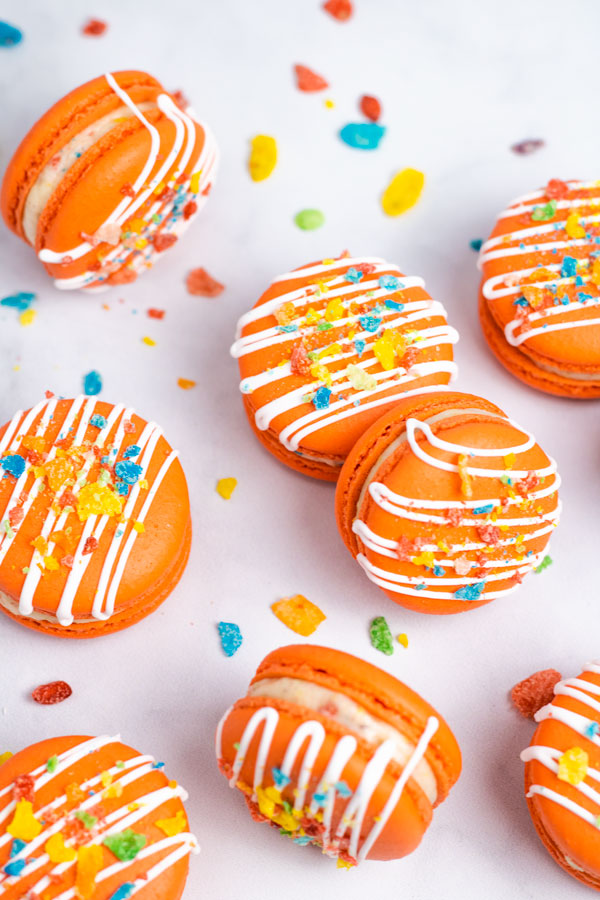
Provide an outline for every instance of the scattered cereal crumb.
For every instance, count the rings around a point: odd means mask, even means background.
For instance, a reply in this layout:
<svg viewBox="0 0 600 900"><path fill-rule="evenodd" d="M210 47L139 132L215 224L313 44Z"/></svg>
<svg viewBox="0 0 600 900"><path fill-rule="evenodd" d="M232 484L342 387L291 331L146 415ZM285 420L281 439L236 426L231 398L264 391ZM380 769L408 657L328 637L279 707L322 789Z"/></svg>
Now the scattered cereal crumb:
<svg viewBox="0 0 600 900"><path fill-rule="evenodd" d="M23 33L16 27L4 21L0 21L0 47L6 48L14 46L20 43L23 38Z"/></svg>
<svg viewBox="0 0 600 900"><path fill-rule="evenodd" d="M589 756L587 752L579 747L575 746L567 750L560 756L557 776L559 780L564 781L574 786L580 784L585 778L588 770L589 762Z"/></svg>
<svg viewBox="0 0 600 900"><path fill-rule="evenodd" d="M297 64L294 68L296 79L297 88L304 92L317 92L326 89L330 84L321 76L309 68L303 65Z"/></svg>
<svg viewBox="0 0 600 900"><path fill-rule="evenodd" d="M542 572L551 565L552 565L553 561L550 555L545 555L540 563L534 570L535 573L538 574Z"/></svg>
<svg viewBox="0 0 600 900"><path fill-rule="evenodd" d="M176 243L178 239L176 234L166 233L164 231L160 231L155 236L153 242L154 249L158 252L163 252Z"/></svg>
<svg viewBox="0 0 600 900"><path fill-rule="evenodd" d="M386 188L382 197L382 206L385 213L390 216L395 217L405 212L416 204L423 189L425 178L423 173L412 168L406 168L396 174Z"/></svg>
<svg viewBox="0 0 600 900"><path fill-rule="evenodd" d="M57 681L42 685L34 689L31 696L35 702L44 705L49 705L62 702L72 695L72 689L69 684L63 681Z"/></svg>
<svg viewBox="0 0 600 900"><path fill-rule="evenodd" d="M237 485L237 479L232 477L225 477L227 478L222 478L217 481L216 490L221 497L226 500L230 499Z"/></svg>
<svg viewBox="0 0 600 900"><path fill-rule="evenodd" d="M545 146L544 140L540 139L527 139L512 145L510 149L515 153L521 155L528 155Z"/></svg>
<svg viewBox="0 0 600 900"><path fill-rule="evenodd" d="M387 655L392 655L394 651L393 637L385 617L380 616L373 619L370 626L370 637L372 646L377 650Z"/></svg>
<svg viewBox="0 0 600 900"><path fill-rule="evenodd" d="M196 381L180 377L177 379L177 383L180 388L184 390L189 390L196 386Z"/></svg>
<svg viewBox="0 0 600 900"><path fill-rule="evenodd" d="M103 385L101 376L99 372L92 370L84 376L83 382L84 394L87 396L94 396L100 393Z"/></svg>
<svg viewBox="0 0 600 900"><path fill-rule="evenodd" d="M150 337L149 336L145 336L140 340L146 345L152 347L156 346L156 341Z"/></svg>
<svg viewBox="0 0 600 900"><path fill-rule="evenodd" d="M554 687L562 678L561 673L554 669L547 669L538 671L515 685L510 692L511 701L522 716L532 718L537 711L552 701L554 694Z"/></svg>
<svg viewBox="0 0 600 900"><path fill-rule="evenodd" d="M324 100L324 104L327 109L331 109L335 108L335 103L332 99L328 98Z"/></svg>
<svg viewBox="0 0 600 900"><path fill-rule="evenodd" d="M0 300L0 306L14 308L20 312L23 312L29 309L31 305L36 299L36 294L29 292L19 292L16 294L7 296L1 299Z"/></svg>
<svg viewBox="0 0 600 900"><path fill-rule="evenodd" d="M147 313L148 317L160 320L164 319L166 312L165 310L154 308L148 308Z"/></svg>
<svg viewBox="0 0 600 900"><path fill-rule="evenodd" d="M477 252L480 250L483 244L483 240L479 238L477 239L473 239L470 241L470 245L471 249Z"/></svg>
<svg viewBox="0 0 600 900"><path fill-rule="evenodd" d="M5 751L1 753L0 754L0 766L2 765L10 759L13 755L14 754L10 751Z"/></svg>
<svg viewBox="0 0 600 900"><path fill-rule="evenodd" d="M344 22L349 20L353 13L353 5L351 0L327 0L323 4L323 9L339 22Z"/></svg>
<svg viewBox="0 0 600 900"><path fill-rule="evenodd" d="M20 325L25 327L31 325L35 321L36 315L36 309L30 308L20 313L19 318Z"/></svg>
<svg viewBox="0 0 600 900"><path fill-rule="evenodd" d="M381 102L376 97L369 95L364 95L360 98L359 107L364 116L373 122L377 122L381 116L382 110Z"/></svg>
<svg viewBox="0 0 600 900"><path fill-rule="evenodd" d="M186 280L186 286L189 293L195 296L201 296L211 298L218 296L223 292L225 286L208 274L204 268L198 267L188 273Z"/></svg>
<svg viewBox="0 0 600 900"><path fill-rule="evenodd" d="M104 34L108 27L107 23L98 19L90 18L82 27L82 33L87 36L100 36Z"/></svg>
<svg viewBox="0 0 600 900"><path fill-rule="evenodd" d="M248 163L248 168L251 179L256 182L264 180L271 175L275 167L277 160L277 146L275 138L260 134L251 139L251 151Z"/></svg>
<svg viewBox="0 0 600 900"><path fill-rule="evenodd" d="M236 623L219 622L217 625L223 651L227 657L233 656L242 644L242 635L239 627Z"/></svg>
<svg viewBox="0 0 600 900"><path fill-rule="evenodd" d="M407 637L406 633L402 633L397 636L397 641L405 648L407 648L409 643L408 637Z"/></svg>
<svg viewBox="0 0 600 900"><path fill-rule="evenodd" d="M385 127L378 124L374 121L365 123L349 123L340 130L339 135L342 141L352 148L363 150L370 150L377 149L386 131Z"/></svg>
<svg viewBox="0 0 600 900"><path fill-rule="evenodd" d="M312 634L326 617L322 610L301 594L283 599L271 605L271 609L277 618L285 625L293 631L305 637Z"/></svg>
<svg viewBox="0 0 600 900"><path fill-rule="evenodd" d="M302 230L313 230L317 229L323 225L325 220L325 216L320 210L314 209L304 209L297 213L294 219L295 224Z"/></svg>

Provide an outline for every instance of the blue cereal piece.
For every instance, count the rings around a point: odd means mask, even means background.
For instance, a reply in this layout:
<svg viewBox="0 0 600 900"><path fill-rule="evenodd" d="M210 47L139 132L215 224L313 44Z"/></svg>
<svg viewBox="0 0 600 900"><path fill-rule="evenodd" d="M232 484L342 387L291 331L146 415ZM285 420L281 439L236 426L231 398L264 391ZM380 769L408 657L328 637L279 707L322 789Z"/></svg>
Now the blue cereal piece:
<svg viewBox="0 0 600 900"><path fill-rule="evenodd" d="M4 21L0 21L0 47L7 48L15 46L21 42L23 38L23 33L16 27Z"/></svg>
<svg viewBox="0 0 600 900"><path fill-rule="evenodd" d="M336 790L340 797L345 798L349 798L353 793L345 781L338 781L334 786Z"/></svg>
<svg viewBox="0 0 600 900"><path fill-rule="evenodd" d="M84 376L83 382L84 394L87 396L95 396L101 392L103 384L101 375L97 371L93 370Z"/></svg>
<svg viewBox="0 0 600 900"><path fill-rule="evenodd" d="M138 456L141 452L141 448L137 445L134 444L127 447L123 455L124 459L129 459L129 458Z"/></svg>
<svg viewBox="0 0 600 900"><path fill-rule="evenodd" d="M132 882L125 882L112 894L109 900L127 900L132 894L135 888L135 884Z"/></svg>
<svg viewBox="0 0 600 900"><path fill-rule="evenodd" d="M277 767L272 767L272 773L275 785L277 789L281 790L287 786L290 782L290 777L286 775Z"/></svg>
<svg viewBox="0 0 600 900"><path fill-rule="evenodd" d="M236 623L219 622L217 625L223 651L228 658L235 654L242 644L242 635L239 627Z"/></svg>
<svg viewBox="0 0 600 900"><path fill-rule="evenodd" d="M107 421L105 417L99 414L94 414L90 420L90 424L95 427L99 429L103 429L106 425Z"/></svg>
<svg viewBox="0 0 600 900"><path fill-rule="evenodd" d="M373 333L377 331L381 324L381 318L367 315L359 316L359 321L361 326L364 330L368 332Z"/></svg>
<svg viewBox="0 0 600 900"><path fill-rule="evenodd" d="M363 150L373 150L377 148L386 131L385 127L381 126L376 123L350 123L342 128L339 134L342 141L352 148Z"/></svg>
<svg viewBox="0 0 600 900"><path fill-rule="evenodd" d="M133 485L137 483L143 471L142 466L128 460L121 460L115 464L115 472L118 478L122 479L122 481L129 485Z"/></svg>
<svg viewBox="0 0 600 900"><path fill-rule="evenodd" d="M481 239L474 239L472 240L471 240L469 246L470 244L471 249L477 252L480 250L483 244L483 240Z"/></svg>
<svg viewBox="0 0 600 900"><path fill-rule="evenodd" d="M382 275L378 281L380 287L386 290L394 291L398 290L400 283L399 279L395 276L391 275Z"/></svg>
<svg viewBox="0 0 600 900"><path fill-rule="evenodd" d="M26 311L36 299L36 295L34 293L24 292L19 292L16 294L7 296L1 299L0 300L0 306L17 309L20 312Z"/></svg>
<svg viewBox="0 0 600 900"><path fill-rule="evenodd" d="M455 598L470 601L475 601L479 600L485 586L485 582L477 582L479 583L469 584L457 590L454 594Z"/></svg>
<svg viewBox="0 0 600 900"><path fill-rule="evenodd" d="M385 308L400 311L404 310L404 304L400 302L389 299L385 299Z"/></svg>
<svg viewBox="0 0 600 900"><path fill-rule="evenodd" d="M354 283L358 283L363 277L363 272L353 267L350 267L344 276L344 280Z"/></svg>
<svg viewBox="0 0 600 900"><path fill-rule="evenodd" d="M332 393L330 389L323 385L321 385L313 395L312 402L316 409L325 409L329 407L331 394Z"/></svg>
<svg viewBox="0 0 600 900"><path fill-rule="evenodd" d="M358 356L360 357L365 350L366 342L361 339L356 339L354 342L354 346Z"/></svg>
<svg viewBox="0 0 600 900"><path fill-rule="evenodd" d="M572 277L576 275L577 262L576 258L565 256L563 260L560 273L562 277Z"/></svg>
<svg viewBox="0 0 600 900"><path fill-rule="evenodd" d="M24 858L10 862L5 865L3 870L7 875L12 877L19 876L27 864L27 860Z"/></svg>
<svg viewBox="0 0 600 900"><path fill-rule="evenodd" d="M20 853L25 847L27 842L21 839L14 838L11 845L10 856L12 858Z"/></svg>
<svg viewBox="0 0 600 900"><path fill-rule="evenodd" d="M0 459L0 465L6 473L14 476L15 478L19 478L24 473L26 466L25 458L18 454L8 454Z"/></svg>

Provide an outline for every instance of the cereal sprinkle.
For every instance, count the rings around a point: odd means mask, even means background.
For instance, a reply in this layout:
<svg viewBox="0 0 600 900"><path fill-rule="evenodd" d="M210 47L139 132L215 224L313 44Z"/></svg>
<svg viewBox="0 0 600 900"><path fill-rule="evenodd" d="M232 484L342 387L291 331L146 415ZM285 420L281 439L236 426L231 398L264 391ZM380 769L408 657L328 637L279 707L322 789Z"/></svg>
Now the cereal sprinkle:
<svg viewBox="0 0 600 900"><path fill-rule="evenodd" d="M39 686L33 690L31 695L33 700L37 703L43 705L51 705L60 703L69 698L72 694L72 689L68 683L64 681L56 681Z"/></svg>
<svg viewBox="0 0 600 900"><path fill-rule="evenodd" d="M180 388L184 390L190 390L196 386L196 381L180 377L177 379L177 383Z"/></svg>
<svg viewBox="0 0 600 900"><path fill-rule="evenodd" d="M98 37L103 35L106 31L108 27L107 23L98 19L91 18L83 25L81 30L83 35Z"/></svg>
<svg viewBox="0 0 600 900"><path fill-rule="evenodd" d="M220 621L217 626L222 648L227 657L233 656L241 646L243 640L240 628L237 624L224 622Z"/></svg>
<svg viewBox="0 0 600 900"><path fill-rule="evenodd" d="M189 294L196 296L201 296L211 298L219 296L224 290L225 286L214 278L202 267L199 267L190 271L186 279L186 287Z"/></svg>
<svg viewBox="0 0 600 900"><path fill-rule="evenodd" d="M310 93L320 91L329 87L329 83L321 76L309 68L303 65L297 64L294 67L296 79L296 86L301 91Z"/></svg>
<svg viewBox="0 0 600 900"><path fill-rule="evenodd" d="M391 631L385 617L380 616L373 619L370 626L370 638L372 646L377 650L389 656L393 654L394 650L394 643Z"/></svg>
<svg viewBox="0 0 600 900"><path fill-rule="evenodd" d="M352 148L363 150L370 150L377 149L386 131L385 127L378 125L375 121L366 123L351 123L343 127L340 131L339 135L342 141Z"/></svg>
<svg viewBox="0 0 600 900"><path fill-rule="evenodd" d="M94 396L100 393L103 385L102 378L99 372L92 370L84 376L83 383L84 394L87 396Z"/></svg>
<svg viewBox="0 0 600 900"><path fill-rule="evenodd" d="M398 216L414 206L419 199L424 186L425 178L424 173L412 168L406 168L395 175L385 190L382 197L382 208L387 215L393 217Z"/></svg>
<svg viewBox="0 0 600 900"><path fill-rule="evenodd" d="M216 491L223 499L228 500L230 499L237 485L237 479L233 477L226 477L218 480L216 486Z"/></svg>
<svg viewBox="0 0 600 900"><path fill-rule="evenodd" d="M271 609L277 618L285 625L296 633L306 637L312 634L326 617L322 610L301 594L283 599L271 605Z"/></svg>
<svg viewBox="0 0 600 900"><path fill-rule="evenodd" d="M23 33L16 27L4 21L0 21L0 47L7 48L15 46L21 42L23 38Z"/></svg>
<svg viewBox="0 0 600 900"><path fill-rule="evenodd" d="M304 209L297 213L294 219L295 224L302 230L307 231L315 230L321 227L325 221L325 216L319 209Z"/></svg>
<svg viewBox="0 0 600 900"><path fill-rule="evenodd" d="M262 181L268 178L272 173L276 165L277 159L277 146L275 138L265 135L258 135L251 139L251 150L248 162L248 168L251 179L256 182Z"/></svg>
<svg viewBox="0 0 600 900"><path fill-rule="evenodd" d="M360 98L359 105L360 110L367 119L373 122L377 122L381 116L382 112L382 108L381 103L378 98L370 95L364 95Z"/></svg>
<svg viewBox="0 0 600 900"><path fill-rule="evenodd" d="M353 16L353 5L351 0L327 0L323 4L323 9L333 18L340 22L348 21Z"/></svg>
<svg viewBox="0 0 600 900"><path fill-rule="evenodd" d="M554 687L562 678L561 673L552 668L536 672L515 685L510 692L510 697L514 705L520 714L527 718L533 718L537 711L552 701L554 694Z"/></svg>

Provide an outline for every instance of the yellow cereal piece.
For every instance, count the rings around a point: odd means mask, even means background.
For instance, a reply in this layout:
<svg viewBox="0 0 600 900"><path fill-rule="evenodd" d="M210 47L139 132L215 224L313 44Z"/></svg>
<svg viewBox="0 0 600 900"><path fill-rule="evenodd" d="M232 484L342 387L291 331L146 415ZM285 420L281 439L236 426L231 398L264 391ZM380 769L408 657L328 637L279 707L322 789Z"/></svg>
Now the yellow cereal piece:
<svg viewBox="0 0 600 900"><path fill-rule="evenodd" d="M468 464L468 456L464 454L459 454L457 463L458 471L461 484L461 492L462 496L468 499L472 497L473 491L471 478L467 470Z"/></svg>
<svg viewBox="0 0 600 900"><path fill-rule="evenodd" d="M31 802L23 798L17 802L13 818L5 830L14 838L28 842L32 840L39 835L42 829L42 824L37 820L33 814L33 807Z"/></svg>
<svg viewBox="0 0 600 900"><path fill-rule="evenodd" d="M591 282L597 286L600 286L600 258L595 258L592 265L591 276Z"/></svg>
<svg viewBox="0 0 600 900"><path fill-rule="evenodd" d="M226 478L222 478L217 481L216 489L218 494L224 499L226 500L230 499L237 485L237 479L231 477Z"/></svg>
<svg viewBox="0 0 600 900"><path fill-rule="evenodd" d="M143 343L148 346L152 347L156 346L156 341L150 337L145 335L142 339L142 343Z"/></svg>
<svg viewBox="0 0 600 900"><path fill-rule="evenodd" d="M589 758L588 753L579 747L573 747L568 750L559 758L558 779L575 786L579 784L584 780L587 773L589 762Z"/></svg>
<svg viewBox="0 0 600 900"><path fill-rule="evenodd" d="M251 179L255 182L259 182L268 178L272 173L276 165L277 159L277 145L274 137L266 135L258 135L251 139L251 150L248 162L248 168Z"/></svg>
<svg viewBox="0 0 600 900"><path fill-rule="evenodd" d="M136 811L141 808L141 804L137 803L138 802L134 802L130 804L129 804L127 808L129 812L133 812Z"/></svg>
<svg viewBox="0 0 600 900"><path fill-rule="evenodd" d="M323 317L323 312L310 307L307 311L305 318L306 325L310 325L315 324Z"/></svg>
<svg viewBox="0 0 600 900"><path fill-rule="evenodd" d="M337 857L336 868L339 869L349 869L353 868L355 864L353 862Z"/></svg>
<svg viewBox="0 0 600 900"><path fill-rule="evenodd" d="M96 876L103 866L103 851L101 847L97 845L79 847L77 851L76 877L75 884L75 893L78 900L91 900L95 890L96 880Z"/></svg>
<svg viewBox="0 0 600 900"><path fill-rule="evenodd" d="M123 787L122 782L118 781L111 784L103 791L102 795L103 799L110 799L117 798L121 796L123 792Z"/></svg>
<svg viewBox="0 0 600 900"><path fill-rule="evenodd" d="M133 522L133 529L138 533L144 533L146 529L144 523L140 521L137 521Z"/></svg>
<svg viewBox="0 0 600 900"><path fill-rule="evenodd" d="M420 554L412 558L411 562L416 565L422 565L432 569L435 565L435 557L433 551L425 551Z"/></svg>
<svg viewBox="0 0 600 900"><path fill-rule="evenodd" d="M271 605L271 609L276 617L285 625L296 633L306 637L312 634L326 617L322 610L301 594L283 599Z"/></svg>
<svg viewBox="0 0 600 900"><path fill-rule="evenodd" d="M523 295L531 308L536 309L543 305L545 296L545 292L543 288L531 286L525 286L522 291Z"/></svg>
<svg viewBox="0 0 600 900"><path fill-rule="evenodd" d="M145 248L148 244L148 240L144 238L140 238L135 241L134 245L136 249L141 250Z"/></svg>
<svg viewBox="0 0 600 900"><path fill-rule="evenodd" d="M47 555L48 545L46 539L42 535L38 535L32 542L31 540L31 545L43 556Z"/></svg>
<svg viewBox="0 0 600 900"><path fill-rule="evenodd" d="M331 322L336 321L344 317L345 311L342 300L339 298L334 298L328 302L325 312L325 317L326 321Z"/></svg>
<svg viewBox="0 0 600 900"><path fill-rule="evenodd" d="M31 308L25 310L20 314L19 319L20 324L25 327L31 325L35 320L37 314L35 309Z"/></svg>
<svg viewBox="0 0 600 900"><path fill-rule="evenodd" d="M122 510L122 498L117 494L107 485L96 482L82 486L77 497L77 512L78 516L81 521L86 521L90 515L100 515L117 516L121 514Z"/></svg>
<svg viewBox="0 0 600 900"><path fill-rule="evenodd" d="M409 643L406 633L402 633L397 636L397 641L405 648L407 648Z"/></svg>
<svg viewBox="0 0 600 900"><path fill-rule="evenodd" d="M44 846L44 851L48 854L50 862L54 864L74 861L77 857L77 853L74 848L65 846L63 833L59 832L52 835L46 842Z"/></svg>
<svg viewBox="0 0 600 900"><path fill-rule="evenodd" d="M346 375L352 386L357 390L374 390L377 385L377 379L360 366L353 364L349 364L346 369Z"/></svg>
<svg viewBox="0 0 600 900"><path fill-rule="evenodd" d="M177 383L180 388L184 390L189 390L196 386L196 381L188 379L182 378L181 377L177 379Z"/></svg>
<svg viewBox="0 0 600 900"><path fill-rule="evenodd" d="M165 188L165 183L161 181L154 189L153 193L158 196Z"/></svg>
<svg viewBox="0 0 600 900"><path fill-rule="evenodd" d="M297 831L299 827L299 823L292 814L284 809L273 817L273 821L277 824L284 830L288 832L293 832Z"/></svg>
<svg viewBox="0 0 600 900"><path fill-rule="evenodd" d="M140 489L141 490L147 490L149 485L147 479L141 479L138 481L138 485Z"/></svg>
<svg viewBox="0 0 600 900"><path fill-rule="evenodd" d="M276 805L275 801L269 797L266 790L261 787L257 787L256 792L259 809L262 815L270 819L274 818Z"/></svg>
<svg viewBox="0 0 600 900"><path fill-rule="evenodd" d="M579 216L575 213L571 213L566 220L565 229L568 236L573 239L585 238L585 229L580 223Z"/></svg>
<svg viewBox="0 0 600 900"><path fill-rule="evenodd" d="M412 168L406 168L396 174L385 190L382 197L382 206L385 213L390 216L395 217L405 212L416 204L423 189L425 178L423 173Z"/></svg>
<svg viewBox="0 0 600 900"><path fill-rule="evenodd" d="M286 326L290 324L297 315L295 305L290 301L282 304L275 312L275 318L280 326Z"/></svg>
<svg viewBox="0 0 600 900"><path fill-rule="evenodd" d="M327 356L333 356L342 353L342 349L341 345L337 343L332 344L327 346L317 353L317 359L321 359Z"/></svg>
<svg viewBox="0 0 600 900"><path fill-rule="evenodd" d="M202 170L200 170L192 174L190 181L190 189L189 187L191 193L196 194L199 192L200 180Z"/></svg>
<svg viewBox="0 0 600 900"><path fill-rule="evenodd" d="M13 755L14 754L10 751L6 751L0 754L0 766L2 765L10 759Z"/></svg>
<svg viewBox="0 0 600 900"><path fill-rule="evenodd" d="M58 560L52 555L48 555L44 557L44 567L49 571L58 571L60 568L60 564Z"/></svg>
<svg viewBox="0 0 600 900"><path fill-rule="evenodd" d="M128 223L127 228L130 231L136 234L140 234L146 225L145 219L140 218L136 218L138 219L133 219Z"/></svg>
<svg viewBox="0 0 600 900"><path fill-rule="evenodd" d="M158 820L154 823L167 837L171 837L181 833L187 830L187 822L185 814L182 810L178 810L174 817Z"/></svg>
<svg viewBox="0 0 600 900"><path fill-rule="evenodd" d="M310 371L311 376L316 380L322 382L328 386L331 386L332 382L332 377L330 372L324 364L316 363L311 366Z"/></svg>
<svg viewBox="0 0 600 900"><path fill-rule="evenodd" d="M335 105L334 101L330 99L325 99L324 102L324 106L328 109L332 109L336 106Z"/></svg>
<svg viewBox="0 0 600 900"><path fill-rule="evenodd" d="M511 452L504 457L504 464L506 469L511 469L514 467L515 459L516 459L515 454Z"/></svg>
<svg viewBox="0 0 600 900"><path fill-rule="evenodd" d="M394 367L395 355L395 350L393 342L390 336L390 330L384 332L382 336L376 340L373 346L373 352L384 370L390 370Z"/></svg>

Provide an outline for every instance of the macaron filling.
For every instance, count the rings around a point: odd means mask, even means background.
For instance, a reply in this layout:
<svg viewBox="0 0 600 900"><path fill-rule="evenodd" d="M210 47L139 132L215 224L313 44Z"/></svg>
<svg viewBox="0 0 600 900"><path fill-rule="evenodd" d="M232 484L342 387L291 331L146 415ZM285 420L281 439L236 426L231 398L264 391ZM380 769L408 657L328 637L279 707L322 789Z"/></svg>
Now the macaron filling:
<svg viewBox="0 0 600 900"><path fill-rule="evenodd" d="M386 722L374 716L345 694L303 679L284 677L260 679L249 686L248 695L254 697L259 696L291 703L308 708L331 719L368 743L378 746L387 741L392 741L394 746L393 760L404 768L415 751L415 745L403 734ZM417 765L412 776L432 805L436 802L438 792L435 774L426 759L422 758Z"/></svg>

